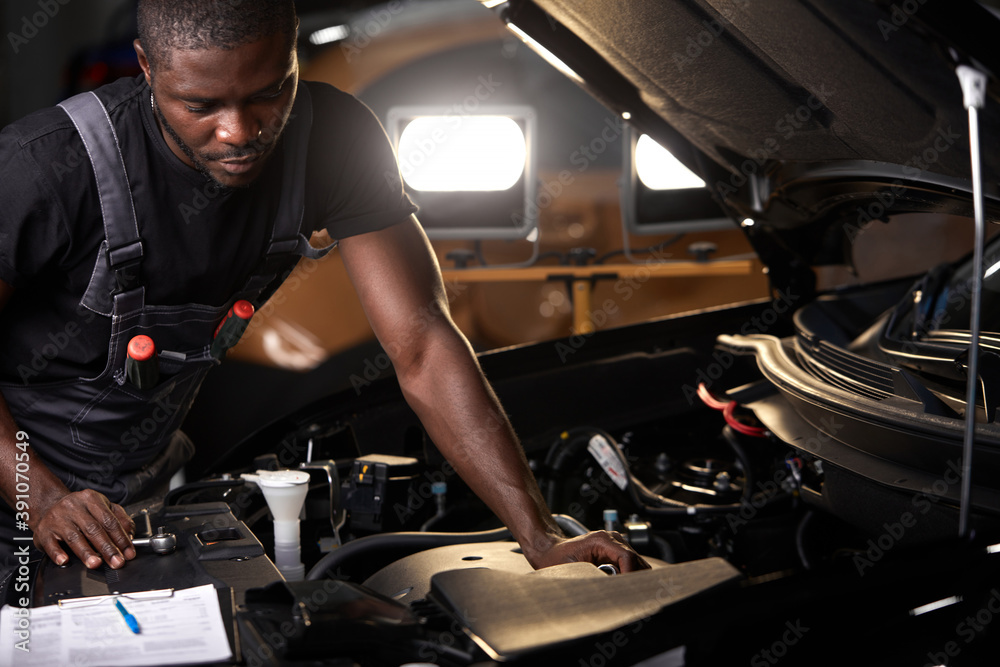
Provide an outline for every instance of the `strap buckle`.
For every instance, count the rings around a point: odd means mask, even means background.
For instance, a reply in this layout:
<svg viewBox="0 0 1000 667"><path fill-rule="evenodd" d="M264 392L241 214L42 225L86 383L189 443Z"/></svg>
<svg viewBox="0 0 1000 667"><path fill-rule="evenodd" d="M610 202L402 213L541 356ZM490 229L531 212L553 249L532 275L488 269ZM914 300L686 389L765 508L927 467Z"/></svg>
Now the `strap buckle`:
<svg viewBox="0 0 1000 667"><path fill-rule="evenodd" d="M115 277L117 288L115 293L127 292L137 286L139 278L139 269L143 256L143 244L140 238L127 244L111 249L109 248L106 255L109 268Z"/></svg>

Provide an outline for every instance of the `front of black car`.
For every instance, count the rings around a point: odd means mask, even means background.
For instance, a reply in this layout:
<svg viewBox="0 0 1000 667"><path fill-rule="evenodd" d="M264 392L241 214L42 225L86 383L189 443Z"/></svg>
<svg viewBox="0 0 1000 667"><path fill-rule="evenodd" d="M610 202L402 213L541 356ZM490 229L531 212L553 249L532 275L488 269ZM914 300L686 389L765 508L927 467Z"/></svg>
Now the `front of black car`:
<svg viewBox="0 0 1000 667"><path fill-rule="evenodd" d="M703 382L711 390L698 392L713 408L732 402L752 413L790 466L765 469L777 478L792 478L793 495L803 503L794 541L804 573L797 576L819 605L841 610L813 624L830 644L843 641L854 648L809 654L815 660L856 657L860 626L843 620L866 606L883 610L879 647L870 654L919 662L973 664L995 637L986 627L966 635L961 614L988 616L992 576L981 570L962 581L937 578L926 561L928 584L893 593L899 610L873 604L871 594L933 548L949 569L961 570L968 549L986 550L1000 523L996 413L996 248L977 224L1000 222L1000 159L996 150L1000 122L995 73L1000 65L991 37L998 25L997 12L977 3L891 2L768 2L729 1L604 3L539 0L501 4L503 18L563 61L599 99L665 146L709 185L718 202L743 229L770 273L774 312L794 311L787 329L740 324L718 336L718 345L694 378L675 366L678 390ZM851 263L854 246L874 224L905 224L914 215L964 218L969 250L978 242L977 252L914 277L823 292L813 267ZM754 517L772 510L761 497L759 460L749 464L735 447L736 482L752 490L741 502L765 506ZM709 552L724 544L731 558L748 546L737 535L741 522L730 517L730 535L708 539ZM860 533L810 553L822 524L833 534L847 526ZM761 375L742 376L728 354L754 356ZM821 594L834 580L857 596L854 601ZM929 622L920 596L951 609ZM661 487L688 491L682 474ZM645 505L655 529L664 516ZM849 561L863 587L842 572ZM893 572L878 584L875 572ZM781 307L794 294L795 308ZM724 505L721 492L709 504ZM812 575L822 569L826 583Z"/></svg>
<svg viewBox="0 0 1000 667"><path fill-rule="evenodd" d="M1000 235L973 253L974 221L1000 223L1000 53L993 44L1000 22L997 12L975 2L836 0L479 0L520 37L638 131L650 135L704 181L716 206L744 232L768 272L771 298L485 353L479 359L520 437L542 491L564 530L616 529L657 566L651 571L610 577L580 562L533 573L489 512L470 495L407 407L394 378L366 379L364 392L342 391L270 424L210 464L204 479L176 490L150 511L171 519L202 503L236 515L269 551L272 538L264 500L238 480L240 473L271 467L306 469L312 477L302 525L302 557L310 581L236 595L237 617L246 655L263 664L565 664L569 665L986 664L1000 643L1000 426L996 424L1000 327L994 306L1000 287ZM968 240L961 260L944 262L936 248L923 248L930 263L869 283L842 284L825 278L828 266L853 267L862 245L922 217L944 218ZM973 138L959 71L971 71L981 94ZM895 247L878 246L875 260L907 265ZM970 356L976 302L982 314L978 353ZM308 605L332 584L335 591L315 610ZM973 410L965 392L970 375L976 378ZM978 146L980 175L973 179L973 146ZM967 439L967 412L976 419Z"/></svg>

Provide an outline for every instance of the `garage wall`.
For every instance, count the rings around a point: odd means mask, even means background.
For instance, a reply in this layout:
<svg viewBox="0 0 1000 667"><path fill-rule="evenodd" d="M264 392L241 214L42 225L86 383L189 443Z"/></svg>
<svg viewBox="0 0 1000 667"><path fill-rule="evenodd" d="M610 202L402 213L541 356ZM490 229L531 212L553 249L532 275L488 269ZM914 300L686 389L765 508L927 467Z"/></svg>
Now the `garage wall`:
<svg viewBox="0 0 1000 667"><path fill-rule="evenodd" d="M0 124L4 125L37 109L54 104L63 98L65 68L70 59L84 47L96 46L127 35L131 27L134 0L4 0L0 5L3 38L0 48Z"/></svg>

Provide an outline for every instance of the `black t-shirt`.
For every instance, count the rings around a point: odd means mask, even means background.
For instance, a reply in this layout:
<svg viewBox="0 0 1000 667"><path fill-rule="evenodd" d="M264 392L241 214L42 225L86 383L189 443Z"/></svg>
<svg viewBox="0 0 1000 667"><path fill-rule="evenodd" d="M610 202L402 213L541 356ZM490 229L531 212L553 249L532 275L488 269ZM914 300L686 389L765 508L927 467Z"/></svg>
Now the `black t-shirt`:
<svg viewBox="0 0 1000 667"><path fill-rule="evenodd" d="M93 172L80 138L63 109L49 108L31 115L0 131L0 278L16 287L11 301L0 314L0 382L36 382L96 375L106 364L110 320L78 306L95 267L104 230ZM205 176L184 164L170 151L153 116L149 89L142 76L115 82L96 91L108 110L116 130L132 190L144 255L141 273L149 304L166 305L193 303L216 305L224 304L258 265L276 212L281 191L283 150L277 146L261 176L247 189L219 191ZM393 152L384 131L370 110L350 95L325 84L300 82L309 87L314 105L307 167L304 233L326 229L334 240L384 228L405 220L416 209L403 192Z"/></svg>

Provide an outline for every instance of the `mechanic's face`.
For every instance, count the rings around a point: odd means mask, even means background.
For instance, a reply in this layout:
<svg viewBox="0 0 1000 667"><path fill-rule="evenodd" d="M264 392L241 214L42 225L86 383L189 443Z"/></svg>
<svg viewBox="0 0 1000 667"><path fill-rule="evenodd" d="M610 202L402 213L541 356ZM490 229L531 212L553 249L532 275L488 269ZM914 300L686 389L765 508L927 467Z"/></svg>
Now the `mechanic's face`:
<svg viewBox="0 0 1000 667"><path fill-rule="evenodd" d="M276 34L233 49L209 48L194 50L173 49L168 64L159 62L154 73L139 41L134 42L140 64L153 91L155 112L168 147L187 165L199 170L221 186L231 188L247 187L261 172L289 118L298 83L298 63L294 48L289 52L286 35Z"/></svg>

